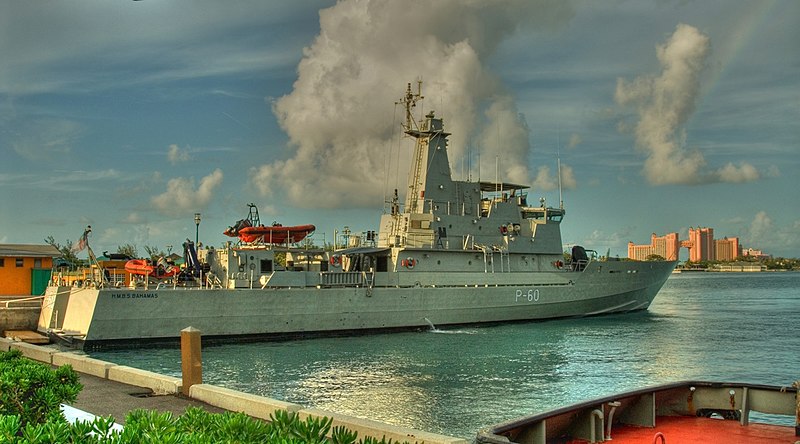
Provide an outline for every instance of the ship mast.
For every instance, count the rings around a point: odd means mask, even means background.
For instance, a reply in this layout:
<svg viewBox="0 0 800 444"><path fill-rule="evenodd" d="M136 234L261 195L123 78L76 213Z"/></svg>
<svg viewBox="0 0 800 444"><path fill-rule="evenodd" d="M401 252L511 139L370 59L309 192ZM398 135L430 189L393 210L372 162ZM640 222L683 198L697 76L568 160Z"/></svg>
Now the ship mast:
<svg viewBox="0 0 800 444"><path fill-rule="evenodd" d="M422 81L418 79L418 90L416 94L412 93L410 81L407 85L407 90L405 96L395 104L403 104L405 108L406 118L404 128L407 132L412 130L412 124L416 127L416 123L413 118L412 111L415 108L417 101L424 99L424 96L421 95L421 87Z"/></svg>
<svg viewBox="0 0 800 444"><path fill-rule="evenodd" d="M412 93L410 81L407 85L406 95L397 103L403 104L405 108L406 117L404 125L405 133L418 139L415 148L411 174L409 178L408 190L406 198L406 208L409 213L415 213L418 209L418 197L421 187L421 178L425 144L420 141L421 134L416 122L413 117L412 111L416 106L416 102L425 98L421 94L421 88L422 80L418 81L418 89L416 94Z"/></svg>
<svg viewBox="0 0 800 444"><path fill-rule="evenodd" d="M557 168L558 178L559 200L559 208L563 210L564 208L563 202L562 183L562 174L560 158L560 131L557 135Z"/></svg>

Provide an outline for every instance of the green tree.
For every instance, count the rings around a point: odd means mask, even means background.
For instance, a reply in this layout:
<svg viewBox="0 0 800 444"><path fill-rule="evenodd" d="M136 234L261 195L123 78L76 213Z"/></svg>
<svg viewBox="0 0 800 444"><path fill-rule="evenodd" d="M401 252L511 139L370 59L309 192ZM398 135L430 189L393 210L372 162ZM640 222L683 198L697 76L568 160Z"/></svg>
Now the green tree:
<svg viewBox="0 0 800 444"><path fill-rule="evenodd" d="M124 245L118 246L117 251L117 253L126 255L129 257L133 258L137 258L138 254L136 246L131 244L126 244Z"/></svg>
<svg viewBox="0 0 800 444"><path fill-rule="evenodd" d="M314 243L313 239L306 237L298 243L298 246L303 249L313 249L317 248L315 244Z"/></svg>
<svg viewBox="0 0 800 444"><path fill-rule="evenodd" d="M146 253L152 261L156 261L158 258L162 256L166 257L166 254L162 251L159 250L158 247L154 246L150 246L146 245L144 248Z"/></svg>
<svg viewBox="0 0 800 444"><path fill-rule="evenodd" d="M49 245L54 247L60 251L62 255L61 257L70 264L71 267L74 267L78 265L82 262L75 254L72 250L73 243L67 239L64 245L57 243L52 235L47 237L44 241Z"/></svg>

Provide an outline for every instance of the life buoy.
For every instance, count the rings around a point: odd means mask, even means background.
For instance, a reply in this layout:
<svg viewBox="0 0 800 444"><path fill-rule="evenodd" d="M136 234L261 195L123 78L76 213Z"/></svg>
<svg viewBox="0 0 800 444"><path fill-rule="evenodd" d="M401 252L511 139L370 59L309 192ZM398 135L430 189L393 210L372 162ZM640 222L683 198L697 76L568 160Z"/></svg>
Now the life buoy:
<svg viewBox="0 0 800 444"><path fill-rule="evenodd" d="M340 265L341 261L340 257L337 255L332 255L329 260L331 266L337 267Z"/></svg>
<svg viewBox="0 0 800 444"><path fill-rule="evenodd" d="M507 227L504 225L502 225L499 227L501 234L506 235L507 233Z"/></svg>
<svg viewBox="0 0 800 444"><path fill-rule="evenodd" d="M409 270L414 268L417 262L416 259L409 257L409 258L402 260L401 264L405 267L409 269Z"/></svg>
<svg viewBox="0 0 800 444"><path fill-rule="evenodd" d="M562 261L558 260L554 262L555 267L561 269L563 267L564 263Z"/></svg>

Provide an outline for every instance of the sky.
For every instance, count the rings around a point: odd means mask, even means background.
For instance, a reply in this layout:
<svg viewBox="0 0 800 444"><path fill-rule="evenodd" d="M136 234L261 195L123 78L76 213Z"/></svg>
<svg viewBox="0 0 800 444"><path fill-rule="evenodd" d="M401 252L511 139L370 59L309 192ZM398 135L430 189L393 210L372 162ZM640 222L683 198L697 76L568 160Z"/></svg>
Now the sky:
<svg viewBox="0 0 800 444"><path fill-rule="evenodd" d="M558 161L566 216L562 224L563 241L625 258L628 242L648 244L651 234L679 233L686 240L689 227L713 227L717 238L739 237L741 245L781 257L800 257L800 2L793 0L714 1L410 0L276 1L0 1L0 243L42 243L49 235L62 244L77 240L91 224L90 245L97 254L127 245L177 251L186 238L217 246L228 240L221 232L248 214L248 203L256 203L263 223L316 224L315 243L333 242L334 230L376 230L388 197L396 187L404 194L412 144L399 133L402 111L397 104L409 83L423 82L417 117L434 110L450 133L450 166L455 179L500 180L531 185L528 201L559 205Z"/></svg>

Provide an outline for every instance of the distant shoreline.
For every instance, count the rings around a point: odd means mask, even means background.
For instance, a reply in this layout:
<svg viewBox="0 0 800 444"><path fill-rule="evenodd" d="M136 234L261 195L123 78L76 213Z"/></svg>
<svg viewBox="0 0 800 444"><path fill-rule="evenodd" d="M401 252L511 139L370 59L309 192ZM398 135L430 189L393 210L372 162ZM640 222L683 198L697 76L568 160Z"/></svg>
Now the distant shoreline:
<svg viewBox="0 0 800 444"><path fill-rule="evenodd" d="M676 268L673 270L673 274L705 272L714 273L763 273L786 272L796 272L800 270L790 269L792 270L782 269L743 269L740 267L733 267L729 269L726 267L725 269L709 268L687 268L689 269L681 268Z"/></svg>

